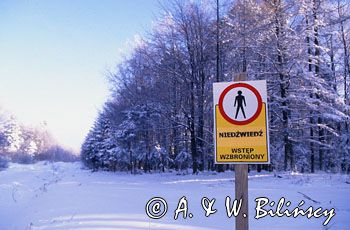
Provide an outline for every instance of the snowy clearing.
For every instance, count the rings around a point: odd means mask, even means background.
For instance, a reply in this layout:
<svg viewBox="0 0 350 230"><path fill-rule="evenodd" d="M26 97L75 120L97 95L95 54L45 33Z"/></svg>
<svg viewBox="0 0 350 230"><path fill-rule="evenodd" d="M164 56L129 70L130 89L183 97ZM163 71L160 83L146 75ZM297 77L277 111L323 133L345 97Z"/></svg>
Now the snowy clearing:
<svg viewBox="0 0 350 230"><path fill-rule="evenodd" d="M10 164L9 169L0 172L0 229L8 230L19 229L165 229L197 230L212 229L234 229L234 219L226 216L225 198L229 196L234 199L234 189L233 172L227 172L220 174L209 172L202 173L196 176L190 175L176 175L175 173L136 175L121 173L100 172L92 173L88 170L83 170L80 163L48 163L43 162L31 165ZM346 175L323 174L307 175L293 174L280 174L278 178L271 174L263 173L259 174L251 173L249 179L250 229L349 229L350 221L350 178ZM335 208L336 215L325 228L322 224L326 217L308 219L304 217L293 218L281 217L266 217L258 220L254 220L256 203L254 199L258 197L266 197L276 202L282 197L290 201L292 209L298 205L301 200L305 201L304 207L321 207L325 209ZM156 196L164 198L168 204L168 213L162 218L157 220L151 219L146 215L145 208L147 201ZM187 197L189 212L193 214L193 218L182 219L182 213L177 220L172 219L179 200L183 196ZM218 212L206 218L201 205L201 197L216 198L215 208Z"/></svg>

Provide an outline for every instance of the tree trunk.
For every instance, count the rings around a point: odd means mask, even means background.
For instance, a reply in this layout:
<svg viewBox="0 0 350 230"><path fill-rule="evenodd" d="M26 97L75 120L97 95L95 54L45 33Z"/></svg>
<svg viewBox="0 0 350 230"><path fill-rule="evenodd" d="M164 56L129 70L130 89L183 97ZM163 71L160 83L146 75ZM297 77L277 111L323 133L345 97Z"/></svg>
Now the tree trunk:
<svg viewBox="0 0 350 230"><path fill-rule="evenodd" d="M291 169L293 166L292 164L294 161L292 158L292 146L289 137L290 136L289 131L289 125L288 106L287 99L287 76L283 73L284 67L284 54L283 52L284 48L281 42L283 30L283 23L280 19L280 6L281 2L279 0L275 0L275 7L276 5L275 14L275 32L277 45L276 43L277 51L277 62L279 69L278 69L280 81L280 87L282 102L282 116L283 130L284 152L284 170L288 170L288 162L292 163L291 164Z"/></svg>
<svg viewBox="0 0 350 230"><path fill-rule="evenodd" d="M310 139L309 143L310 147L310 169L311 173L313 173L315 172L314 168L315 164L314 147L313 139L314 135L313 128L313 111L310 111L310 116L309 120L310 124ZM312 71L312 61L311 56L312 58L312 52L310 38L309 34L307 32L306 43L307 41L308 53L308 70L310 74ZM309 30L309 26L308 15L305 15L306 21L306 26L307 30ZM310 93L310 98L313 98L313 95L314 94Z"/></svg>
<svg viewBox="0 0 350 230"><path fill-rule="evenodd" d="M198 158L196 141L195 128L194 117L195 113L194 88L194 84L195 83L191 82L190 103L190 125L191 143L191 148L192 160L192 164L193 174L197 173L198 171Z"/></svg>
<svg viewBox="0 0 350 230"><path fill-rule="evenodd" d="M314 38L315 58L315 75L320 78L320 62L319 58L320 58L319 38L317 20L318 20L317 13L318 4L319 4L318 0L313 0L313 7L314 27ZM317 118L318 128L318 137L320 144L324 143L324 129L321 127L323 123L323 119L319 113ZM324 150L322 145L320 145L319 148L319 169L323 171L324 163L324 159L323 161L324 155ZM316 93L316 98L320 100L320 95Z"/></svg>
<svg viewBox="0 0 350 230"><path fill-rule="evenodd" d="M203 171L205 167L204 163L205 165L204 140L204 93L205 77L204 70L200 70L200 89L198 90L199 94L198 107L198 116L197 141L198 145L197 152L201 159L200 158L200 163L199 170Z"/></svg>

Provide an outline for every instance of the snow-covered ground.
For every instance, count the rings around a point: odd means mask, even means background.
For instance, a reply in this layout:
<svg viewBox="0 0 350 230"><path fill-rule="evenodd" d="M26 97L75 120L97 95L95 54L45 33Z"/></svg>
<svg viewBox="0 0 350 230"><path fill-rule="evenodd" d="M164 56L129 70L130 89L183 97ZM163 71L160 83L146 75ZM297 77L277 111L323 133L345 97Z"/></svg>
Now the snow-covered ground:
<svg viewBox="0 0 350 230"><path fill-rule="evenodd" d="M214 229L234 229L234 218L228 218L226 214L225 199L228 195L234 199L234 190L233 171L220 174L208 172L196 176L190 175L178 175L174 173L138 175L132 175L125 173L118 173L100 172L92 173L88 170L83 170L79 163L46 163L42 162L32 165L25 165L13 164L5 171L0 172L0 230L23 229L168 229L193 230ZM280 174L278 178L271 174L263 173L259 174L253 173L249 179L249 201L250 229L339 229L350 230L350 176L329 174L302 175ZM326 218L324 217L307 219L306 217L267 217L255 220L256 197L266 197L276 202L282 197L292 202L290 210L297 206L301 200L305 200L303 207L320 207L327 209L335 208L335 216L325 228L322 224ZM163 218L157 220L148 218L145 209L146 204L152 197L162 197L167 201L168 211ZM172 219L179 200L183 196L187 197L189 213L193 214L192 218L183 219L181 214L177 220ZM201 197L216 198L214 207L218 212L206 218L201 205Z"/></svg>

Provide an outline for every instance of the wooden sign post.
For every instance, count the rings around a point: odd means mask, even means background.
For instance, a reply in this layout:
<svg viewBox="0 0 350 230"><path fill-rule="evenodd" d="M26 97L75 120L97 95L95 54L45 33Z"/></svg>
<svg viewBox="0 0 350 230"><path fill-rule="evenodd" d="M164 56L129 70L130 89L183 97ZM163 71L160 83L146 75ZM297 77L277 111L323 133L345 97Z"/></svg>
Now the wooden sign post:
<svg viewBox="0 0 350 230"><path fill-rule="evenodd" d="M235 166L235 199L238 200L242 199L242 203L241 210L239 214L236 218L235 224L236 228L234 229L239 230L248 230L248 219L249 221L248 214L248 165L246 164L238 164L236 165Z"/></svg>
<svg viewBox="0 0 350 230"><path fill-rule="evenodd" d="M214 115L214 126L215 160L215 164L235 164L235 198L238 202L242 202L240 211L236 219L236 230L248 230L248 164L270 164L269 146L268 125L267 89L265 80L254 81L246 81L247 77L246 73L241 73L234 77L234 82L222 82L214 83L213 89Z"/></svg>
<svg viewBox="0 0 350 230"><path fill-rule="evenodd" d="M235 221L235 229L238 230L248 230L249 228L248 207L248 164L236 164L234 168L235 170L235 199L238 200L242 199L242 203L241 210ZM241 73L237 75L236 75L233 80L237 82L238 81L246 81L247 79L247 74L245 73Z"/></svg>

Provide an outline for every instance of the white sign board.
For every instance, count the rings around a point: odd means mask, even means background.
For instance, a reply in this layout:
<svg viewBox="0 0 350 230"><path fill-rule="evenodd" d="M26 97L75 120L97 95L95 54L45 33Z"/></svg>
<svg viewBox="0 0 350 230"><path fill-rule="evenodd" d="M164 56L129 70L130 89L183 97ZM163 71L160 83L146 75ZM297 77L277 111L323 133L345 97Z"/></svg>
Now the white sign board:
<svg viewBox="0 0 350 230"><path fill-rule="evenodd" d="M268 119L267 94L266 80L260 81L226 82L214 83L213 95L214 107L214 129L215 151L215 163L235 163L240 164L244 163L251 164L270 164L269 150Z"/></svg>

